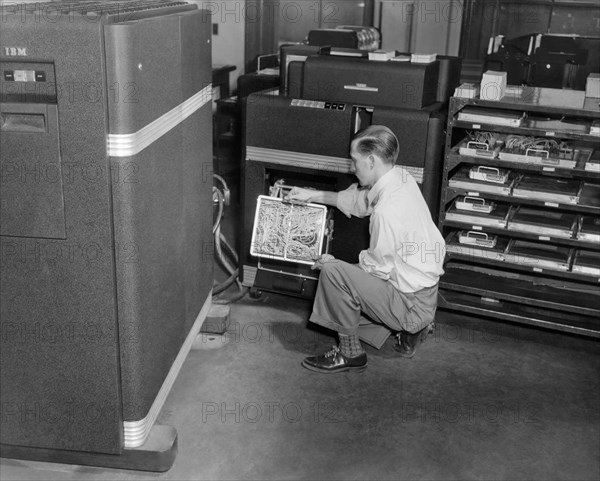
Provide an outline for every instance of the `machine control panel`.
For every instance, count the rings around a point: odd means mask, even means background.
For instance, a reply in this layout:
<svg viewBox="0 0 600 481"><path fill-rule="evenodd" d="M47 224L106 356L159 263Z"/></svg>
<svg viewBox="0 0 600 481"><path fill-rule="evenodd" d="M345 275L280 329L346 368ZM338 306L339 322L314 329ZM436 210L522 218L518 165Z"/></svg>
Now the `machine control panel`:
<svg viewBox="0 0 600 481"><path fill-rule="evenodd" d="M5 81L32 82L46 82L46 74L44 71L30 70L4 70L3 75Z"/></svg>
<svg viewBox="0 0 600 481"><path fill-rule="evenodd" d="M291 106L302 107L314 108L318 109L339 110L345 110L347 104L336 102L329 102L312 100L300 99L291 99Z"/></svg>
<svg viewBox="0 0 600 481"><path fill-rule="evenodd" d="M54 64L50 62L6 61L0 61L0 94L3 101L11 102L56 103L57 99L57 87L55 79Z"/></svg>
<svg viewBox="0 0 600 481"><path fill-rule="evenodd" d="M44 71L30 70L3 70L3 76L5 81L30 82L46 82L46 74Z"/></svg>

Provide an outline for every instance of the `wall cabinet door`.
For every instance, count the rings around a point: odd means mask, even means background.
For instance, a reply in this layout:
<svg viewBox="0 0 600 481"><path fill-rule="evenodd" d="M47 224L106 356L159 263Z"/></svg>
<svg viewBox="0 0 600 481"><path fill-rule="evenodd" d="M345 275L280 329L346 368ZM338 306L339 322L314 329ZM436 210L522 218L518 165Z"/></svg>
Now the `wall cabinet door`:
<svg viewBox="0 0 600 481"><path fill-rule="evenodd" d="M374 17L376 26L380 29L382 37L382 48L417 53L436 53L442 55L458 55L459 42L462 19L462 3L455 0L443 0L439 1L429 0L381 0L376 3Z"/></svg>

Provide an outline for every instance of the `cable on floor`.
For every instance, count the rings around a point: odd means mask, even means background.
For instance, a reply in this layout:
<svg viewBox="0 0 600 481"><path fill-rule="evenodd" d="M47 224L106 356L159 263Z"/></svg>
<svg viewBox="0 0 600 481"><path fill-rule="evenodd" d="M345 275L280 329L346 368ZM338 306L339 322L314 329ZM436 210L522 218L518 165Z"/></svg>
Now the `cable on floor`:
<svg viewBox="0 0 600 481"><path fill-rule="evenodd" d="M226 205L229 205L230 197L230 191L226 182L221 176L214 174L214 179L221 183L222 190L213 185L213 204L217 204L217 214L213 226L213 231L216 258L220 266L229 276L223 283L215 283L213 290L213 304L217 304L222 305L236 302L244 297L248 292L248 288L243 287L238 278L239 274L239 259L235 250L229 243L226 238L221 232L220 227ZM239 291L232 297L228 298L218 298L217 295L225 291L236 282Z"/></svg>

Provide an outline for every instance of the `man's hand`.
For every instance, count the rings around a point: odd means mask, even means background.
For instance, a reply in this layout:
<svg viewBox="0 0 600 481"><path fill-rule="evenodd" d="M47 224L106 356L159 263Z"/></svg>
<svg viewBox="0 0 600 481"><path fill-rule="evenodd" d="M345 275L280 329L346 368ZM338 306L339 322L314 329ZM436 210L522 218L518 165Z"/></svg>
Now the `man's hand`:
<svg viewBox="0 0 600 481"><path fill-rule="evenodd" d="M335 257L333 255L329 254L324 254L319 257L311 267L311 270L316 270L314 269L320 270L323 266L326 263L336 261Z"/></svg>
<svg viewBox="0 0 600 481"><path fill-rule="evenodd" d="M312 201L317 191L313 189L295 187L286 195L285 200L288 201L302 203L307 203Z"/></svg>

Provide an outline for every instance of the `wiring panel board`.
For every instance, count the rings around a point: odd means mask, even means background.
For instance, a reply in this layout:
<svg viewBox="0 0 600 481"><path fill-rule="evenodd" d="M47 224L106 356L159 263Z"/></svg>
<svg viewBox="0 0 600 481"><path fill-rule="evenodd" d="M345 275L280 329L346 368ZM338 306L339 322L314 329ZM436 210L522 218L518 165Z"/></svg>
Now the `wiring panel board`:
<svg viewBox="0 0 600 481"><path fill-rule="evenodd" d="M250 253L254 256L312 265L322 252L326 226L327 208L322 205L310 203L304 204L286 202L279 198L262 195L258 197L252 236Z"/></svg>

